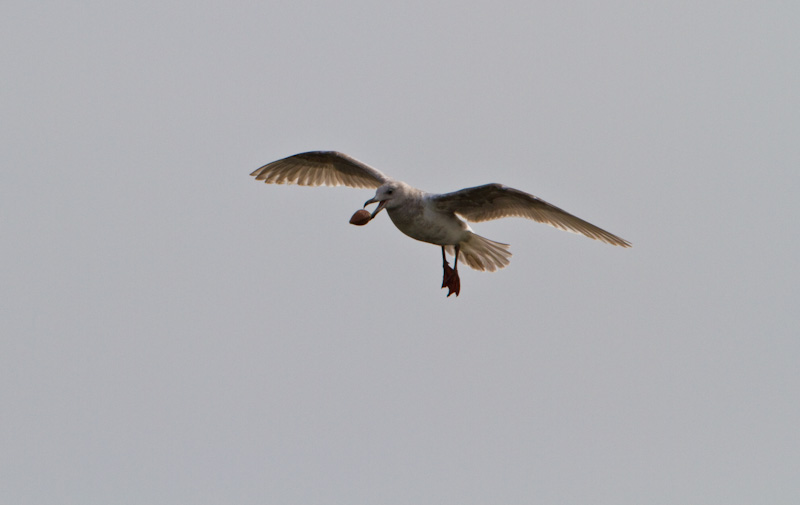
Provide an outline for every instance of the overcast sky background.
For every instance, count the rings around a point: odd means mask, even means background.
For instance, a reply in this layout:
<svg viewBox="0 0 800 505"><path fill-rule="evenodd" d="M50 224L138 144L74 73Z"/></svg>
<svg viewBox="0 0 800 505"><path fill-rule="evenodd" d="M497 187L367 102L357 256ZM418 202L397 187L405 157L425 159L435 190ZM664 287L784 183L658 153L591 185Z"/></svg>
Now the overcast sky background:
<svg viewBox="0 0 800 505"><path fill-rule="evenodd" d="M422 1L388 2L38 2L10 0L0 6L1 103L0 198L0 495L10 504L352 504L531 503L558 504L794 504L800 499L800 326L798 320L800 177L800 5L796 2L490 2ZM493 274L461 269L462 295L445 298L439 248L408 239L384 215L362 228L348 225L349 216L374 194L371 190L264 185L248 177L251 171L280 157L315 149L338 149L422 189L438 193L495 181L526 190L634 243L628 251L517 218L473 225L478 234L513 245L511 266Z"/></svg>

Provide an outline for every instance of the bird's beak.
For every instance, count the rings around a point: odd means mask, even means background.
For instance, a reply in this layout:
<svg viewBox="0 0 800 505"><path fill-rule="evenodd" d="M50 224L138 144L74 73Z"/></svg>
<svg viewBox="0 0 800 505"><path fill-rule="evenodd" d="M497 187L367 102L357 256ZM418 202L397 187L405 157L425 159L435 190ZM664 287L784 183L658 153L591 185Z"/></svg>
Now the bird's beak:
<svg viewBox="0 0 800 505"><path fill-rule="evenodd" d="M376 208L374 212L372 212L370 219L374 218L385 206L387 202L386 200L382 201L380 201L374 198L371 199L365 202L364 207L372 203L378 203L378 207Z"/></svg>

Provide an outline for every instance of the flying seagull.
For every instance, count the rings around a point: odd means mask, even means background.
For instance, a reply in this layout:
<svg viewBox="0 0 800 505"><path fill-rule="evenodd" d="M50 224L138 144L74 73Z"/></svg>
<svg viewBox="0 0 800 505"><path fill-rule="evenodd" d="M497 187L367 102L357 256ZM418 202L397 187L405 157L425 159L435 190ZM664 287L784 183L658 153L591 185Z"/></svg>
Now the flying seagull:
<svg viewBox="0 0 800 505"><path fill-rule="evenodd" d="M373 203L379 204L372 213L362 209L356 212L349 222L363 226L385 208L391 220L400 231L414 239L441 246L444 272L442 287L448 287L448 296L460 293L460 280L457 269L459 259L474 270L494 271L509 264L509 245L492 241L475 234L462 218L473 223L513 216L526 218L616 246L631 247L631 243L583 220L528 193L496 183L463 189L451 193L439 194L428 193L385 175L376 169L345 154L333 151L313 151L297 154L265 165L249 174L261 182L279 184L296 184L304 186L344 186L376 189L375 196L365 202L364 208ZM454 267L450 267L445 254L454 255Z"/></svg>

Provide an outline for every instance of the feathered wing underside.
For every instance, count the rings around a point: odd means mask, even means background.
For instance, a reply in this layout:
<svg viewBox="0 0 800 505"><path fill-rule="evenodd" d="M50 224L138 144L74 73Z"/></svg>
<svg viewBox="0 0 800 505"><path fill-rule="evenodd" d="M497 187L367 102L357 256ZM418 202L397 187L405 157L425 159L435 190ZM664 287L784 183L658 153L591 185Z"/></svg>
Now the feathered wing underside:
<svg viewBox="0 0 800 505"><path fill-rule="evenodd" d="M296 184L306 186L338 186L343 185L356 188L377 188L390 179L379 171L345 154L333 151L314 151L294 155L265 165L250 174L258 180L262 180L266 183L283 184Z"/></svg>
<svg viewBox="0 0 800 505"><path fill-rule="evenodd" d="M616 246L631 247L631 243L617 236L583 220L530 194L498 184L489 184L481 186L463 189L455 192L435 196L432 199L437 210L456 213L469 221L478 222L514 216L526 218L564 230L576 233Z"/></svg>

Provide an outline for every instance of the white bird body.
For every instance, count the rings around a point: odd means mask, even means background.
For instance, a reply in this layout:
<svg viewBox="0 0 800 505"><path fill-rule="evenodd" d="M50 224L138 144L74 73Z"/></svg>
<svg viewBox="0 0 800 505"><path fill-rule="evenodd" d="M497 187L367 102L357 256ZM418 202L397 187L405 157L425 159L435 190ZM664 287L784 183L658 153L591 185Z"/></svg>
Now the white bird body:
<svg viewBox="0 0 800 505"><path fill-rule="evenodd" d="M313 151L292 156L270 163L254 171L251 175L268 183L316 186L325 185L376 188L375 196L364 204L378 203L378 207L365 222L372 218L385 208L395 226L409 237L442 247L444 274L443 286L458 296L460 285L457 269L459 257L472 269L494 271L509 264L510 253L507 244L498 243L474 234L464 219L477 222L511 216L524 217L617 246L632 247L629 242L576 217L530 194L498 184L489 184L445 194L431 194L386 176L379 171L344 154L332 151ZM455 256L455 268L451 270L444 255L445 251Z"/></svg>
<svg viewBox="0 0 800 505"><path fill-rule="evenodd" d="M385 208L394 225L402 232L408 236L417 240L438 245L452 245L458 243L466 238L466 232L471 231L468 225L453 214L444 214L436 211L430 194L394 180L393 184L397 185L395 191L395 198L386 204Z"/></svg>

